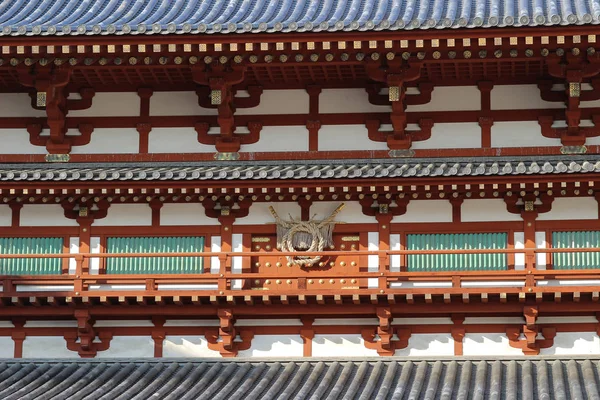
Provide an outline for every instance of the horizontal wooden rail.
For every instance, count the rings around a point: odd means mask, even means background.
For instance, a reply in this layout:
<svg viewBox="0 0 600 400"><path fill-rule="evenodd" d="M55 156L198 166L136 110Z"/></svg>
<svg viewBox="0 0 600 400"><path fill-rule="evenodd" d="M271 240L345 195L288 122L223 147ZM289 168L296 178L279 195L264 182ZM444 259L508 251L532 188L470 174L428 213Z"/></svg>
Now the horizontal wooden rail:
<svg viewBox="0 0 600 400"><path fill-rule="evenodd" d="M170 296L183 296L196 295L209 296L330 294L343 295L360 293L383 294L454 294L477 293L495 294L578 292L591 292L600 288L595 286L600 280L600 269L554 270L527 268L520 270L457 270L392 272L385 260L394 255L437 255L450 254L467 255L490 254L524 254L530 257L536 254L571 253L599 253L600 248L531 248L523 249L413 250L364 251L360 250L309 252L175 252L153 253L99 253L29 254L0 254L0 263L5 259L71 259L76 261L75 273L58 275L0 275L1 292L0 296L14 298L48 296L59 297ZM83 267L85 260L120 258L158 258L162 257L217 257L221 262L217 273L181 274L91 274ZM360 271L347 271L339 267L329 270L281 266L265 272L232 273L230 263L234 258L263 257L284 257L289 256L319 256L328 257L351 256L377 256L379 264L378 272L368 272L365 265L359 265Z"/></svg>

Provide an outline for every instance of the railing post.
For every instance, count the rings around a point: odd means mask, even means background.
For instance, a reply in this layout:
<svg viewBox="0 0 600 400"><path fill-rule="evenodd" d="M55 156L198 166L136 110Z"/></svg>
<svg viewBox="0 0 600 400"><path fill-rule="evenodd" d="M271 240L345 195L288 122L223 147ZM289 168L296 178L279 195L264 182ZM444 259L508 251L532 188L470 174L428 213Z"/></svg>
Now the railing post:
<svg viewBox="0 0 600 400"><path fill-rule="evenodd" d="M74 256L76 264L75 272L74 289L77 296L83 291L83 282L82 278L84 265L84 261L87 257L81 254L75 254Z"/></svg>

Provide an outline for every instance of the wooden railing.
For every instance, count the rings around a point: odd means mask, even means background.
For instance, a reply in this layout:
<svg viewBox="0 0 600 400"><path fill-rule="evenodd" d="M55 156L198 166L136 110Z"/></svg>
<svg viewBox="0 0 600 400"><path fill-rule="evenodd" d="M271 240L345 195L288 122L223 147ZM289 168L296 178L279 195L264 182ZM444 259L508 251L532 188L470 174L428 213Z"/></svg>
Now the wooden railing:
<svg viewBox="0 0 600 400"><path fill-rule="evenodd" d="M233 273L231 267L233 258L261 257L266 253L245 252L124 253L32 254L1 254L0 260L9 259L55 258L76 260L75 274L51 275L0 275L1 297L24 297L55 296L84 297L158 295L167 296L244 296L321 294L325 295L398 294L439 294L450 295L464 293L499 294L523 293L594 292L600 290L600 269L553 270L535 269L535 256L539 254L600 252L600 248L546 249L492 249L454 250L340 251L272 253L267 256L318 256L327 257L350 256L377 256L379 261L378 272L367 272L367 265L359 265L358 272L345 271L339 267L317 270L295 266L291 268L274 268L269 272L251 272ZM524 254L529 261L524 269L516 270L488 271L480 270L464 271L448 270L436 272L391 272L389 262L391 255L436 255L440 254ZM219 273L185 274L91 274L84 267L92 259L106 259L124 257L216 257L220 260Z"/></svg>

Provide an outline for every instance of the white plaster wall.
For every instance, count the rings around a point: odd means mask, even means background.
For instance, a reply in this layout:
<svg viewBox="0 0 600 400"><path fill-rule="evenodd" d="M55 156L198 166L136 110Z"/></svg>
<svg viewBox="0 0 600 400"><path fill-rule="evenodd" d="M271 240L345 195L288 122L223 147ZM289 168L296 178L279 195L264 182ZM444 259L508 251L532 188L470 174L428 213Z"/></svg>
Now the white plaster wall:
<svg viewBox="0 0 600 400"><path fill-rule="evenodd" d="M524 232L514 232L513 242L515 249L525 249L525 241ZM525 267L525 253L515 253L515 270L523 270Z"/></svg>
<svg viewBox="0 0 600 400"><path fill-rule="evenodd" d="M451 334L412 334L409 339L408 348L396 350L395 356L454 356L454 341Z"/></svg>
<svg viewBox="0 0 600 400"><path fill-rule="evenodd" d="M343 357L378 356L377 351L375 350L368 349L364 346L364 342L362 338L359 334L345 334L341 335L314 335L312 346L312 357Z"/></svg>
<svg viewBox="0 0 600 400"><path fill-rule="evenodd" d="M535 236L536 248L547 248L546 236L546 232L535 232ZM536 269L546 269L547 258L547 254L543 253L537 253L536 256Z"/></svg>
<svg viewBox="0 0 600 400"><path fill-rule="evenodd" d="M422 222L452 222L452 204L447 200L411 200L408 204L406 214L399 216L394 216L392 223L398 223L403 222L407 223Z"/></svg>
<svg viewBox="0 0 600 400"><path fill-rule="evenodd" d="M461 207L461 218L462 222L496 221L522 221L521 215L511 213L507 211L506 203L501 199L465 199Z"/></svg>
<svg viewBox="0 0 600 400"><path fill-rule="evenodd" d="M67 349L67 345L65 339L62 337L42 337L40 336L36 337L28 336L23 343L23 358L79 358L78 353Z"/></svg>
<svg viewBox="0 0 600 400"><path fill-rule="evenodd" d="M453 111L476 110L480 110L480 99L481 97L479 89L475 86L449 86L445 87L435 87L432 93L432 100L428 103L423 105L407 106L407 112L440 111Z"/></svg>
<svg viewBox="0 0 600 400"><path fill-rule="evenodd" d="M168 335L163 342L163 357L176 357L180 358L197 357L221 357L219 352L208 349L208 343L203 336L174 336Z"/></svg>
<svg viewBox="0 0 600 400"><path fill-rule="evenodd" d="M97 358L139 358L154 357L154 340L149 336L114 336L111 341L109 349L98 353Z"/></svg>
<svg viewBox="0 0 600 400"><path fill-rule="evenodd" d="M0 148L0 154L47 154L46 146L35 146L30 143L29 138L29 134L26 129L0 129L0 138L3 144ZM16 115L11 115L9 116L13 117ZM3 108L0 105L0 110Z"/></svg>
<svg viewBox="0 0 600 400"><path fill-rule="evenodd" d="M301 208L296 202L278 202L274 203L255 203L251 205L248 216L241 218L235 220L235 225L247 225L258 224L262 225L267 224L274 224L275 221L269 210L269 206L272 206L280 217L287 220L290 214L294 218L300 218L301 212ZM312 206L311 211L312 213Z"/></svg>
<svg viewBox="0 0 600 400"><path fill-rule="evenodd" d="M361 113L365 112L382 113L389 113L391 110L391 106L379 106L371 104L368 100L368 94L365 89L323 89L319 97L319 109L320 113Z"/></svg>
<svg viewBox="0 0 600 400"><path fill-rule="evenodd" d="M527 85L498 85L494 86L491 92L491 108L494 110L531 109L564 108L564 104L560 102L546 102L541 99L540 91L535 83Z"/></svg>
<svg viewBox="0 0 600 400"><path fill-rule="evenodd" d="M592 197L574 197L572 198L556 198L552 204L552 209L548 212L539 214L538 220L567 220L590 219L598 219L598 202Z"/></svg>
<svg viewBox="0 0 600 400"><path fill-rule="evenodd" d="M362 208L358 202L330 201L325 201L321 202L314 202L310 209L310 216L315 215L315 219L323 219L328 218L331 214L341 203L345 203L345 207L341 211L336 217L335 221L347 223L376 223L376 218L371 216L364 215L362 212Z"/></svg>
<svg viewBox="0 0 600 400"><path fill-rule="evenodd" d="M541 128L537 121L522 121L520 122L495 122L491 129L491 143L492 147L526 147L549 146L561 146L560 139L545 138L541 133Z"/></svg>
<svg viewBox="0 0 600 400"><path fill-rule="evenodd" d="M414 141L411 148L416 150L421 149L461 148L477 148L481 147L481 127L476 123L440 123L433 126L430 139L423 141Z"/></svg>
<svg viewBox="0 0 600 400"><path fill-rule="evenodd" d="M213 153L217 151L214 145L205 145L198 142L197 133L192 127L185 127L183 128L154 128L150 131L148 149L149 153L204 153L208 152Z"/></svg>
<svg viewBox="0 0 600 400"><path fill-rule="evenodd" d="M107 128L105 129L95 129L91 137L90 143L84 146L73 146L70 154L110 154L139 153L139 134L135 128ZM79 135L78 130L69 130L69 135L74 134Z"/></svg>
<svg viewBox="0 0 600 400"><path fill-rule="evenodd" d="M309 112L309 95L304 89L295 89L293 90L265 90L261 96L260 103L257 107L249 108L240 108L236 110L236 115L288 114L303 114Z"/></svg>
<svg viewBox="0 0 600 400"><path fill-rule="evenodd" d="M80 241L79 237L69 237L69 253L73 254L77 254L79 253L79 249ZM69 261L69 274L75 274L76 270L76 263L75 258L70 258Z"/></svg>
<svg viewBox="0 0 600 400"><path fill-rule="evenodd" d="M217 219L207 217L203 206L199 204L164 204L160 211L160 221L161 225L169 226L170 225L218 225L219 223Z"/></svg>
<svg viewBox="0 0 600 400"><path fill-rule="evenodd" d="M554 343L552 347L540 350L540 355L581 355L600 354L600 340L598 336L595 332L559 332L554 339Z"/></svg>
<svg viewBox="0 0 600 400"><path fill-rule="evenodd" d="M390 272L400 272L401 266L401 254L390 255ZM390 234L390 250L395 251L401 250L401 238L400 234Z"/></svg>
<svg viewBox="0 0 600 400"><path fill-rule="evenodd" d="M61 205L52 204L50 205L24 205L21 210L20 219L20 226L78 226L77 222L73 219L69 219L64 216L64 211Z"/></svg>
<svg viewBox="0 0 600 400"><path fill-rule="evenodd" d="M250 349L238 352L238 357L303 357L303 341L299 335L256 335L252 340Z"/></svg>
<svg viewBox="0 0 600 400"><path fill-rule="evenodd" d="M12 211L8 205L0 205L0 226L11 226L12 218Z"/></svg>
<svg viewBox="0 0 600 400"><path fill-rule="evenodd" d="M152 221L151 208L146 204L112 204L108 210L107 216L94 222L94 226L150 226Z"/></svg>
<svg viewBox="0 0 600 400"><path fill-rule="evenodd" d="M154 92L150 100L150 116L166 116L189 115L217 115L218 113L216 108L203 108L198 105L198 97L194 91L189 91L185 92ZM139 100L138 102L138 113L139 111Z"/></svg>
<svg viewBox="0 0 600 400"><path fill-rule="evenodd" d="M140 97L134 92L97 92L92 100L92 106L86 110L77 110L69 112L69 116L76 117L114 116L138 116L140 112Z"/></svg>
<svg viewBox="0 0 600 400"><path fill-rule="evenodd" d="M489 333L473 334L467 333L464 338L463 343L463 354L466 356L523 356L522 350L510 346L508 339L504 333Z"/></svg>
<svg viewBox="0 0 600 400"><path fill-rule="evenodd" d="M211 248L210 252L217 253L221 251L222 240L220 236L212 236L211 239ZM210 271L211 274L215 274L219 273L220 269L220 261L218 256L212 256L211 258Z"/></svg>
<svg viewBox="0 0 600 400"><path fill-rule="evenodd" d="M27 93L0 93L0 117L45 117L45 110L35 110L31 105L31 99Z"/></svg>
<svg viewBox="0 0 600 400"><path fill-rule="evenodd" d="M368 131L365 125L327 125L320 128L318 138L318 147L320 151L358 150L389 150L386 142L377 142L371 141L368 137Z"/></svg>
<svg viewBox="0 0 600 400"><path fill-rule="evenodd" d="M14 342L11 337L0 337L0 358L13 358L14 354Z"/></svg>
<svg viewBox="0 0 600 400"><path fill-rule="evenodd" d="M308 151L308 130L303 126L267 126L262 128L259 141L253 144L246 145L242 145L240 151L243 152L285 152Z"/></svg>

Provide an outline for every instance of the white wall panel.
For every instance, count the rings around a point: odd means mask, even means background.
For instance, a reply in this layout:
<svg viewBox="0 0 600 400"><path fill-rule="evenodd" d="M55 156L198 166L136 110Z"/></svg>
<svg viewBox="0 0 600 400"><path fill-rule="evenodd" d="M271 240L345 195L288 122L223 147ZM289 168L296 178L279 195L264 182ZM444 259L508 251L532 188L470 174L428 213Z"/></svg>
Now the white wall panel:
<svg viewBox="0 0 600 400"><path fill-rule="evenodd" d="M80 358L77 352L71 351L67 349L67 343L63 337L54 337L28 336L23 343L23 358Z"/></svg>
<svg viewBox="0 0 600 400"><path fill-rule="evenodd" d="M309 112L309 96L305 89L296 89L294 90L265 90L261 96L260 103L257 107L249 108L240 108L236 110L236 115L251 115L274 114L303 114Z"/></svg>
<svg viewBox="0 0 600 400"><path fill-rule="evenodd" d="M395 356L454 356L454 341L451 334L412 334L409 339L408 348L396 350Z"/></svg>
<svg viewBox="0 0 600 400"><path fill-rule="evenodd" d="M35 146L30 143L29 138L29 134L26 129L0 129L0 138L3 144L0 148L0 154L47 154L46 146ZM11 115L13 118L15 115Z"/></svg>
<svg viewBox="0 0 600 400"><path fill-rule="evenodd" d="M12 211L8 205L0 205L0 226L11 226L12 220Z"/></svg>
<svg viewBox="0 0 600 400"><path fill-rule="evenodd" d="M417 222L452 222L452 204L447 200L412 200L408 203L407 212L403 215L394 217L392 221L393 223L408 222L412 223Z"/></svg>
<svg viewBox="0 0 600 400"><path fill-rule="evenodd" d="M515 214L508 212L506 204L503 199L465 199L461 207L461 218L462 222L498 221L522 221L520 214Z"/></svg>
<svg viewBox="0 0 600 400"><path fill-rule="evenodd" d="M314 335L312 346L312 357L345 357L378 356L376 350L367 349L364 345L362 337L358 334L345 334L341 335Z"/></svg>
<svg viewBox="0 0 600 400"><path fill-rule="evenodd" d="M211 245L210 252L217 253L221 251L222 241L221 236L211 236ZM210 273L215 274L219 273L220 269L220 261L218 256L211 256Z"/></svg>
<svg viewBox="0 0 600 400"><path fill-rule="evenodd" d="M365 89L323 89L319 97L319 109L320 113L362 113L366 112L379 113L389 113L391 110L391 106L379 106L371 104L368 100L368 94Z"/></svg>
<svg viewBox="0 0 600 400"><path fill-rule="evenodd" d="M146 204L112 204L108 210L107 216L94 222L94 226L147 226L151 225L152 219L152 209Z"/></svg>
<svg viewBox="0 0 600 400"><path fill-rule="evenodd" d="M566 220L589 219L598 219L598 202L592 197L574 197L572 198L556 198L552 204L552 209L546 213L540 213L537 220Z"/></svg>
<svg viewBox="0 0 600 400"><path fill-rule="evenodd" d="M480 110L480 99L481 97L479 89L475 86L450 86L446 87L435 87L432 93L432 100L428 103L423 105L407 106L407 112L440 111L453 111L476 110Z"/></svg>
<svg viewBox="0 0 600 400"><path fill-rule="evenodd" d="M236 219L235 225L248 225L257 224L261 225L268 224L274 224L275 221L269 210L269 206L272 206L281 218L288 220L290 215L295 219L299 219L301 215L301 208L296 202L278 202L276 203L254 203L250 208L248 216Z"/></svg>
<svg viewBox="0 0 600 400"><path fill-rule="evenodd" d="M154 340L149 336L114 336L111 341L109 349L98 353L97 358L141 358L154 357Z"/></svg>
<svg viewBox="0 0 600 400"><path fill-rule="evenodd" d="M10 337L0 337L0 358L13 358L14 354L14 342L12 338Z"/></svg>
<svg viewBox="0 0 600 400"><path fill-rule="evenodd" d="M308 151L308 130L303 126L266 126L262 128L259 141L253 144L245 145L241 146L240 152L285 152Z"/></svg>
<svg viewBox="0 0 600 400"><path fill-rule="evenodd" d="M29 95L25 93L0 93L0 117L45 117L46 115L45 110L35 110L31 105L31 99Z"/></svg>
<svg viewBox="0 0 600 400"><path fill-rule="evenodd" d="M148 149L149 153L213 153L217 150L214 145L205 145L198 142L197 133L192 127L185 127L183 128L154 128L150 131Z"/></svg>
<svg viewBox="0 0 600 400"><path fill-rule="evenodd" d="M595 332L559 332L554 339L554 343L552 347L540 350L540 355L581 355L600 354L600 340L598 336Z"/></svg>
<svg viewBox="0 0 600 400"><path fill-rule="evenodd" d="M401 254L390 255L390 272L400 272L401 264ZM401 241L400 234L390 234L390 250L397 251L401 250Z"/></svg>
<svg viewBox="0 0 600 400"><path fill-rule="evenodd" d="M564 104L560 102L547 102L541 99L540 91L535 83L528 85L495 85L491 92L491 108L494 110L531 109L564 108Z"/></svg>
<svg viewBox="0 0 600 400"><path fill-rule="evenodd" d="M536 248L544 248L548 247L546 240L546 232L535 232L535 236ZM536 269L546 269L547 258L547 254L543 253L537 253L536 256Z"/></svg>
<svg viewBox="0 0 600 400"><path fill-rule="evenodd" d="M80 239L79 237L69 237L69 253L73 254L77 254L81 251L79 251ZM77 265L75 258L70 258L69 261L69 274L75 274L76 272L76 263Z"/></svg>
<svg viewBox="0 0 600 400"><path fill-rule="evenodd" d="M411 148L416 150L421 149L463 148L477 148L481 147L481 127L476 123L441 123L433 125L431 136L428 140L413 142Z"/></svg>
<svg viewBox="0 0 600 400"><path fill-rule="evenodd" d="M219 225L218 219L214 218L210 218L206 216L204 207L200 204L164 204L160 211L160 221L161 225L169 226L170 225Z"/></svg>
<svg viewBox="0 0 600 400"><path fill-rule="evenodd" d="M76 110L68 112L70 117L84 117L107 116L139 116L140 112L140 98L136 92L97 92L92 100L92 106L86 110Z"/></svg>
<svg viewBox="0 0 600 400"><path fill-rule="evenodd" d="M322 202L317 202L313 203L310 209L310 216L315 215L316 219L321 220L329 217L334 210L342 203L345 203L345 207L337 215L333 221L337 221L347 223L376 223L376 218L371 216L363 215L361 205L357 202L329 201L324 201Z"/></svg>
<svg viewBox="0 0 600 400"><path fill-rule="evenodd" d="M327 125L320 128L318 138L318 147L320 151L358 150L389 150L386 142L377 142L371 141L368 137L368 131L365 125Z"/></svg>
<svg viewBox="0 0 600 400"><path fill-rule="evenodd" d="M203 336L174 336L168 335L163 342L163 357L176 357L180 358L197 357L221 357L219 352L208 349L208 343Z"/></svg>
<svg viewBox="0 0 600 400"><path fill-rule="evenodd" d="M250 349L238 352L238 357L303 357L303 341L299 335L255 335L252 340Z"/></svg>
<svg viewBox="0 0 600 400"><path fill-rule="evenodd" d="M52 204L50 205L24 205L21 210L20 221L20 226L78 226L77 222L73 219L69 219L64 216L64 211L61 205Z"/></svg>
<svg viewBox="0 0 600 400"><path fill-rule="evenodd" d="M513 241L515 249L525 249L525 241L524 232L514 232L514 236ZM515 253L515 270L523 270L525 267L525 253Z"/></svg>
<svg viewBox="0 0 600 400"><path fill-rule="evenodd" d="M525 147L548 146L561 146L560 139L547 138L542 136L541 129L537 121L524 121L522 122L495 122L491 129L491 143L492 147Z"/></svg>
<svg viewBox="0 0 600 400"><path fill-rule="evenodd" d="M135 128L117 128L111 129L107 128L105 129L95 129L91 136L90 143L84 146L73 146L70 154L110 154L139 153L139 134ZM69 133L79 135L78 130L70 130Z"/></svg>
<svg viewBox="0 0 600 400"><path fill-rule="evenodd" d="M505 334L501 333L487 333L475 334L467 333L464 338L463 343L463 354L466 356L523 356L522 350L510 346L509 341Z"/></svg>
<svg viewBox="0 0 600 400"><path fill-rule="evenodd" d="M189 115L217 115L218 113L216 108L203 108L198 105L198 97L194 91L178 92L168 91L170 92L154 92L150 100L150 116L166 116Z"/></svg>

